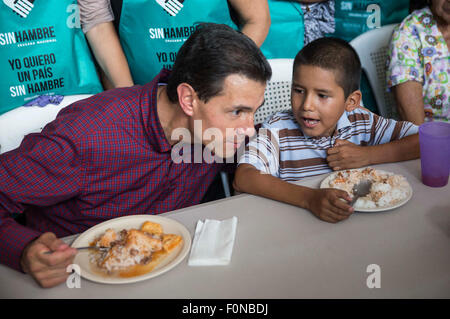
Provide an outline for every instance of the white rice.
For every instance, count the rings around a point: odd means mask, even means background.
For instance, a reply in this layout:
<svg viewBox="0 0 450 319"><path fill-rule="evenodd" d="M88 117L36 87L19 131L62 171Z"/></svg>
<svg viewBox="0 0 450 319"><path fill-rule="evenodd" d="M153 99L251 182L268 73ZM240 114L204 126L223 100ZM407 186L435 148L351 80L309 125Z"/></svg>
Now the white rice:
<svg viewBox="0 0 450 319"><path fill-rule="evenodd" d="M375 169L369 167L362 170L347 170L338 172L335 176L329 183L329 187L337 188L345 191L352 196L354 195L352 190L354 185L358 183L362 180L372 180L372 185L370 193L366 196L357 200L354 206L356 208L363 209L382 208L392 206L405 199L409 193L409 185L405 177L391 173L381 172Z"/></svg>
<svg viewBox="0 0 450 319"><path fill-rule="evenodd" d="M354 205L357 207L362 207L370 209L371 208L376 208L377 206L375 202L365 197L361 197L363 198L358 198Z"/></svg>

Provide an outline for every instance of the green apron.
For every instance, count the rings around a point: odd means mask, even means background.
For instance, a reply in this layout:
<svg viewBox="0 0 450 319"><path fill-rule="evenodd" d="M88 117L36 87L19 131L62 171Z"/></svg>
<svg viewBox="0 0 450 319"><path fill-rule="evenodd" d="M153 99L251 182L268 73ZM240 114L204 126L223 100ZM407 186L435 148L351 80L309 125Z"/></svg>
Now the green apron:
<svg viewBox="0 0 450 319"><path fill-rule="evenodd" d="M266 39L261 48L262 52L268 59L285 58L294 58L303 46L304 40L304 34L303 13L301 7L301 5L293 1L268 0L271 19L271 25Z"/></svg>
<svg viewBox="0 0 450 319"><path fill-rule="evenodd" d="M164 7L157 2L164 3L164 1L132 0L124 0L121 12L119 30L120 40L130 68L133 79L136 84L143 84L152 80L160 71L164 67L170 69L175 61L178 50L194 30L196 22L210 22L226 24L237 29L230 16L227 0L191 0L179 1L183 6L177 13L172 9Z"/></svg>
<svg viewBox="0 0 450 319"><path fill-rule="evenodd" d="M19 8L17 3L10 3L0 2L0 68L1 72L0 83L0 114L22 105L35 97L46 94L55 94L64 95L98 93L102 90L87 43L80 27L79 12L76 0L36 0L30 10L25 12Z"/></svg>

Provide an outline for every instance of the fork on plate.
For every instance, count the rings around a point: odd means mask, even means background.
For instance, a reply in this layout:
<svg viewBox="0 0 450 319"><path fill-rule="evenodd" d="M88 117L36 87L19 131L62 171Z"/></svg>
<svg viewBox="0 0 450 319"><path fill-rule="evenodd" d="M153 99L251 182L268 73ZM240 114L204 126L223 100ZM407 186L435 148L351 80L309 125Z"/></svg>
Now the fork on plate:
<svg viewBox="0 0 450 319"><path fill-rule="evenodd" d="M354 185L352 190L354 195L354 196L350 204L350 206L353 206L359 197L363 197L369 194L372 184L372 182L373 181L365 179L367 180L362 180L358 183Z"/></svg>
<svg viewBox="0 0 450 319"><path fill-rule="evenodd" d="M183 7L183 5L180 1L176 0L155 0L164 10L172 16L176 16Z"/></svg>
<svg viewBox="0 0 450 319"><path fill-rule="evenodd" d="M87 250L91 249L105 252L109 251L110 247L106 247L90 246L85 246L83 247L73 247L76 248L78 250ZM47 251L43 253L46 254L51 254L54 252L52 251Z"/></svg>
<svg viewBox="0 0 450 319"><path fill-rule="evenodd" d="M3 0L4 3L9 7L16 13L20 15L21 17L26 18L33 8L35 6L30 1L26 0Z"/></svg>

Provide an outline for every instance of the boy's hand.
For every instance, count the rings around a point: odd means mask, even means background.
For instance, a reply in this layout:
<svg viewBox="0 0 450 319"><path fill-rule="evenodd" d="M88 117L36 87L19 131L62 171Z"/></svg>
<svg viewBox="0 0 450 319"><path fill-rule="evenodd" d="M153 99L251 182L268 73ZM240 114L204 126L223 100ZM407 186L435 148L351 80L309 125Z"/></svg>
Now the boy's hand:
<svg viewBox="0 0 450 319"><path fill-rule="evenodd" d="M327 188L329 189L313 189L312 194L308 199L308 209L315 215L322 220L332 223L336 223L343 220L347 219L354 211L353 207L351 207L348 203L351 199L347 192L342 190ZM340 200L342 199L346 201Z"/></svg>
<svg viewBox="0 0 450 319"><path fill-rule="evenodd" d="M327 150L327 157L328 165L334 170L357 168L369 165L370 163L370 158L369 151L368 147L359 146L350 142L346 140L337 139L335 145Z"/></svg>

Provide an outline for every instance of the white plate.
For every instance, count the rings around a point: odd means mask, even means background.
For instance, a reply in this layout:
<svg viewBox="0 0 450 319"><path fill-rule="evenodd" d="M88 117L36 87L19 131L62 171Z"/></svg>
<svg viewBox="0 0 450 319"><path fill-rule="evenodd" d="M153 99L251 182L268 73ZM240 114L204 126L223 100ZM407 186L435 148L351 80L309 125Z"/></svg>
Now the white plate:
<svg viewBox="0 0 450 319"><path fill-rule="evenodd" d="M393 205L381 207L373 208L360 208L355 205L354 207L355 211L362 212L378 212L395 209L403 205L409 201L411 199L413 191L409 183L408 184L408 193L406 197L402 200ZM320 188L330 188L329 183L339 172L340 171L336 171L327 176L320 184ZM394 173L382 170L376 169L377 172L386 174L393 175ZM359 169L352 169L349 171L358 170L362 170L366 168L361 168Z"/></svg>
<svg viewBox="0 0 450 319"><path fill-rule="evenodd" d="M138 276L126 278L109 277L98 274L92 271L89 259L89 251L80 251L76 256L73 263L79 265L81 269L81 276L86 279L96 282L110 284L118 284L131 283L146 280L160 275L170 270L180 263L185 258L189 251L191 244L191 237L189 232L185 226L174 220L160 216L148 215L133 215L113 219L99 224L89 229L83 233L72 243L72 247L80 247L87 246L99 236L104 233L107 229L111 228L118 232L124 229L130 229L132 228L139 229L145 221L150 221L161 224L164 233L181 235L183 239L183 245L179 246L172 252L156 267L148 273Z"/></svg>

